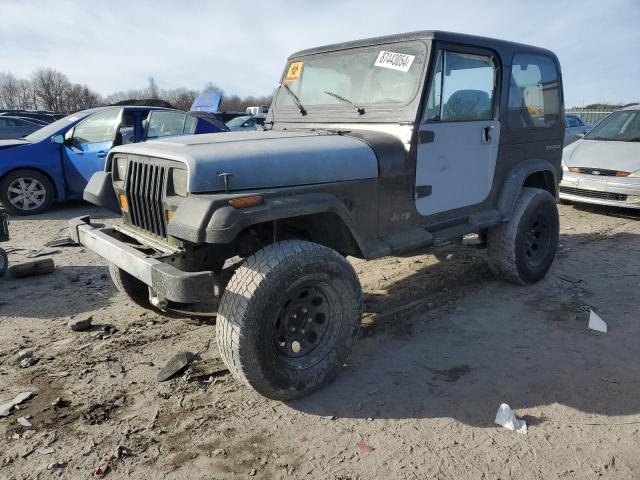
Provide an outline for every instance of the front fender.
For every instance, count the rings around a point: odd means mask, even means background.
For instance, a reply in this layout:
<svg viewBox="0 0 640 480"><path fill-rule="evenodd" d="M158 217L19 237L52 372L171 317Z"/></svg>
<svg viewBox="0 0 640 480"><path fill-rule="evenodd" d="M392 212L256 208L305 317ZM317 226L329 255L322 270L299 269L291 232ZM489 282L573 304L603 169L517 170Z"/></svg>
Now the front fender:
<svg viewBox="0 0 640 480"><path fill-rule="evenodd" d="M168 226L168 234L177 238L194 243L227 244L233 241L240 232L249 226L270 221L322 213L335 213L340 217L350 231L359 247L364 248L363 242L357 232L347 208L336 196L326 193L305 193L276 197L266 197L263 204L259 206L237 209L228 204L228 198L224 203L206 198L200 198L196 196L188 197L179 207Z"/></svg>
<svg viewBox="0 0 640 480"><path fill-rule="evenodd" d="M517 168L510 173L504 182L498 203L498 209L501 213L504 220L508 220L511 216L513 209L527 178L536 173L541 173L552 176L553 182L554 196L557 192L557 186L560 180L560 173L549 160L541 159L532 159L519 164Z"/></svg>

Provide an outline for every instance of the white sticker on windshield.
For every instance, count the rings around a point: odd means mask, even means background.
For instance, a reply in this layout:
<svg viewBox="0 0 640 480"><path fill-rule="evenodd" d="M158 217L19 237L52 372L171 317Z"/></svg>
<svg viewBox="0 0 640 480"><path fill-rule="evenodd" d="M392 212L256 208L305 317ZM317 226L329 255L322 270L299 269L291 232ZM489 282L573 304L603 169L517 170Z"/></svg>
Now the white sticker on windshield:
<svg viewBox="0 0 640 480"><path fill-rule="evenodd" d="M416 56L388 51L383 51L380 52L374 65L380 67L392 69L407 72L411 66Z"/></svg>

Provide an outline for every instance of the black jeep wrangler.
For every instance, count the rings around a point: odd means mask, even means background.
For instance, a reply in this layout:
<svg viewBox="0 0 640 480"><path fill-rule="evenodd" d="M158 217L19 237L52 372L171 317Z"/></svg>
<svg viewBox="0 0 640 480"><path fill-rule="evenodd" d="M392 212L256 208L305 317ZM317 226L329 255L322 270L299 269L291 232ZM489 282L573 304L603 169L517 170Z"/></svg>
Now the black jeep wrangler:
<svg viewBox="0 0 640 480"><path fill-rule="evenodd" d="M108 260L114 284L138 304L166 309L219 298L217 313L217 340L222 357L235 376L268 398L287 399L302 397L330 381L345 362L360 323L362 302L360 282L346 256L373 259L452 241L475 231L486 246L491 265L499 278L525 285L542 279L552 264L558 243L559 223L556 202L564 134L562 82L558 60L550 51L514 43L452 33L425 31L350 42L298 52L289 58L263 130L182 137L115 148L110 152L105 171L94 175L83 196L89 201L123 214L123 227L93 227L87 217L70 221L71 237ZM224 264L240 257L229 281Z"/></svg>

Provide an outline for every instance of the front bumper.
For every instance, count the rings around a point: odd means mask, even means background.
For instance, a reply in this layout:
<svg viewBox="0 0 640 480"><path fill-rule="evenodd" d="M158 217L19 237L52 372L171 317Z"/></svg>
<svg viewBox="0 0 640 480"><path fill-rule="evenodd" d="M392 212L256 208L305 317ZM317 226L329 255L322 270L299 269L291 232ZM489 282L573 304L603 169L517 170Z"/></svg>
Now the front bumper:
<svg viewBox="0 0 640 480"><path fill-rule="evenodd" d="M182 303L194 303L212 298L214 291L214 275L211 271L195 272L185 272L163 262L162 259L171 256L161 252L152 254L145 253L136 247L139 243L131 237L131 243L124 241L127 233L109 226L100 228L91 225L89 216L69 220L69 235L75 241L83 245L144 283L150 288L150 298L155 297L161 301L167 300Z"/></svg>
<svg viewBox="0 0 640 480"><path fill-rule="evenodd" d="M626 177L607 177L573 173L565 171L559 187L559 197L564 200L575 202L620 207L636 209L640 209L640 178Z"/></svg>

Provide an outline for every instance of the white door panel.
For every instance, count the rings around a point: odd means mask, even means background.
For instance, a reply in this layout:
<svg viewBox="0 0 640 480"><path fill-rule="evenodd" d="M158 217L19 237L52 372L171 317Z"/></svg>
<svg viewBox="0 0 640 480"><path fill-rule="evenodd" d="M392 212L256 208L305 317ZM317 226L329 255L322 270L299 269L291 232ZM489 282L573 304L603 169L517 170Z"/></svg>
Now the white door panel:
<svg viewBox="0 0 640 480"><path fill-rule="evenodd" d="M500 131L500 122L493 120L477 121L430 123L421 125L420 130L433 132L433 140L428 143L419 143L417 153L416 184L418 192L430 189L431 194L421 198L416 198L416 208L421 215L429 215L481 203L488 197L492 186L498 150Z"/></svg>

